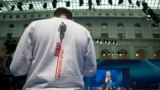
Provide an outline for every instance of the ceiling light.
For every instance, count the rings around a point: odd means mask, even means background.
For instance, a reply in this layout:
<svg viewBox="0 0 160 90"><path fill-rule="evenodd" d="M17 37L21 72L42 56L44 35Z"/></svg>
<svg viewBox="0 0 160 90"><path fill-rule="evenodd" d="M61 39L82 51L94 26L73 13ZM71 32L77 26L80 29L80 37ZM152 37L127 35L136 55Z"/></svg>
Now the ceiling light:
<svg viewBox="0 0 160 90"><path fill-rule="evenodd" d="M53 8L56 8L57 4L57 0L53 0L52 3Z"/></svg>
<svg viewBox="0 0 160 90"><path fill-rule="evenodd" d="M82 6L83 4L83 0L79 0L79 6Z"/></svg>
<svg viewBox="0 0 160 90"><path fill-rule="evenodd" d="M112 0L108 0L108 2L111 6L112 4Z"/></svg>
<svg viewBox="0 0 160 90"><path fill-rule="evenodd" d="M66 3L66 7L70 7L70 1L67 1Z"/></svg>
<svg viewBox="0 0 160 90"><path fill-rule="evenodd" d="M128 0L129 4L132 4L132 0Z"/></svg>
<svg viewBox="0 0 160 90"><path fill-rule="evenodd" d="M15 7L13 4L11 7L11 11L12 11L16 8Z"/></svg>
<svg viewBox="0 0 160 90"><path fill-rule="evenodd" d="M32 9L33 8L33 4L29 4L29 9Z"/></svg>
<svg viewBox="0 0 160 90"><path fill-rule="evenodd" d="M47 3L44 3L43 6L44 9L48 8L47 7Z"/></svg>
<svg viewBox="0 0 160 90"><path fill-rule="evenodd" d="M88 1L89 9L90 11L92 8L92 0L90 0Z"/></svg>

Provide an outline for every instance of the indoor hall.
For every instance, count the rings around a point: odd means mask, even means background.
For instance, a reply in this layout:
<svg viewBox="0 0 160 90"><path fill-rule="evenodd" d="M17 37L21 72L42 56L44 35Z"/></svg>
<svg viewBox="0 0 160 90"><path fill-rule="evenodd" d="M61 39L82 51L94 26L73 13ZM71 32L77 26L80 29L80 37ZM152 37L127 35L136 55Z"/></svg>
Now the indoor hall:
<svg viewBox="0 0 160 90"><path fill-rule="evenodd" d="M9 68L13 58L14 52L21 37L27 27L34 21L52 18L56 9L60 7L64 7L68 9L72 12L73 17L73 21L80 24L86 28L90 34L92 38L94 45L96 56L97 65L97 69L95 75L91 77L83 77L84 82L85 90L145 90L160 90L160 26L160 0L0 0L0 72L0 89L7 90L21 90L26 80L26 76L13 77L11 73ZM106 74L108 70L112 78L112 82L108 85L103 78Z"/></svg>

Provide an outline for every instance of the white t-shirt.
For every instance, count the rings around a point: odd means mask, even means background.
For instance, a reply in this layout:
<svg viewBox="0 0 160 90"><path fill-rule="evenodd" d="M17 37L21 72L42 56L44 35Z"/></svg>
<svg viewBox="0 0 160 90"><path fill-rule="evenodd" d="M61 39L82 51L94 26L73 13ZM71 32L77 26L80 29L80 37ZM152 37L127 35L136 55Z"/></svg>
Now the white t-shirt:
<svg viewBox="0 0 160 90"><path fill-rule="evenodd" d="M84 89L83 75L87 76L91 76L95 74L97 66L96 67L96 62L95 51L93 41L90 34L87 29L75 22L71 20L60 18L59 18L54 17L49 19L39 20L33 22L27 27L22 36L19 42L14 55L13 60L10 67L11 72L16 76L26 75L27 73L27 79L25 84L23 88L23 90L49 90L53 89L57 90L59 88L66 88L65 90L71 89L73 88L77 88ZM55 52L56 50L57 52L57 46L59 42L60 44L60 35L59 27L62 22L66 25L66 29L62 43L59 45L62 47L61 48L58 55L56 57Z"/></svg>

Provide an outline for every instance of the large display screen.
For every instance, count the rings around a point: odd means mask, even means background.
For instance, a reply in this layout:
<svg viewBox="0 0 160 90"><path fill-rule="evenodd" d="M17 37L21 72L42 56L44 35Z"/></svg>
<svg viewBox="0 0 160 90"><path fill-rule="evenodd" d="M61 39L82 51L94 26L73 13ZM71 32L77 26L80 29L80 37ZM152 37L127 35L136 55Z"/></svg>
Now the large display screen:
<svg viewBox="0 0 160 90"><path fill-rule="evenodd" d="M115 86L119 85L123 83L122 74L122 70L116 69L107 69L109 70L105 69L107 70L97 70L95 78L96 86L104 86L102 85L111 86Z"/></svg>
<svg viewBox="0 0 160 90"><path fill-rule="evenodd" d="M107 87L105 86L114 87L126 87L126 89L129 85L130 80L129 76L130 78L129 73L129 69L124 68L126 69L121 68L123 69L116 69L112 68L114 69L98 69L94 77L90 78L86 78L84 79L85 81L86 86L91 87Z"/></svg>

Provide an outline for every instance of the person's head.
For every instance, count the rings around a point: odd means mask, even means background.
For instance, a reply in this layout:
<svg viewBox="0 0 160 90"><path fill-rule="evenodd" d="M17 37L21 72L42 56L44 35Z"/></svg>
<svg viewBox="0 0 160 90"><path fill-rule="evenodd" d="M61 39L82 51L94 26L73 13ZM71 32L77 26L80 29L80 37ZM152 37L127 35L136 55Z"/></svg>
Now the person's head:
<svg viewBox="0 0 160 90"><path fill-rule="evenodd" d="M106 71L106 77L110 77L111 75L110 71Z"/></svg>
<svg viewBox="0 0 160 90"><path fill-rule="evenodd" d="M72 19L72 15L71 11L65 8L61 7L62 8L57 8L54 13L54 16L57 17L69 19Z"/></svg>

